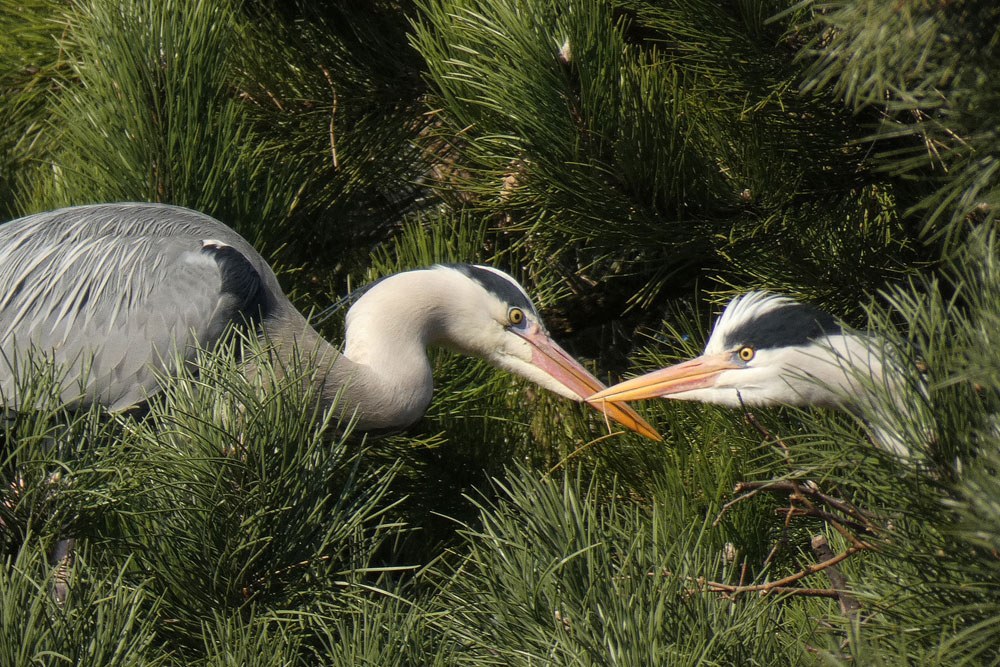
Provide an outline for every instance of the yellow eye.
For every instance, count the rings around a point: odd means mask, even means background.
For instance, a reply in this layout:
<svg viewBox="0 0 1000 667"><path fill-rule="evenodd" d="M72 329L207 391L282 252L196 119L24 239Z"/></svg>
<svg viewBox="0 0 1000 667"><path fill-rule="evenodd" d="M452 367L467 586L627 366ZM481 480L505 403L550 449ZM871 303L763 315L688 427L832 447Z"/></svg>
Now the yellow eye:
<svg viewBox="0 0 1000 667"><path fill-rule="evenodd" d="M749 362L753 359L755 355L755 351L752 347L744 346L738 351L738 355L741 360L745 362Z"/></svg>
<svg viewBox="0 0 1000 667"><path fill-rule="evenodd" d="M516 326L520 325L524 322L525 318L524 312L519 308L515 307L511 307L508 312L508 319L511 324Z"/></svg>

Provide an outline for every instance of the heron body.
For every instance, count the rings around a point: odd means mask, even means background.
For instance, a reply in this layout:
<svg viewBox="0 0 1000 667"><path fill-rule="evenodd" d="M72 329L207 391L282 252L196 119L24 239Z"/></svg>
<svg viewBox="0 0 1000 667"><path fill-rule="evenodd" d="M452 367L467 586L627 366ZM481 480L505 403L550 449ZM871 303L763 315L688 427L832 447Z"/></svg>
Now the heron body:
<svg viewBox="0 0 1000 667"><path fill-rule="evenodd" d="M5 405L17 407L16 378L29 354L41 354L66 370L61 386L63 399L121 410L143 402L160 389L160 382L178 360L192 362L199 348L210 348L230 325L249 327L273 345L279 358L288 361L296 352L320 365L321 399L328 404L337 396L345 410L354 413L361 430L401 428L417 420L431 401L433 382L426 348L436 344L479 357L578 402L604 386L549 338L526 292L512 278L493 268L470 265L441 266L395 274L372 285L348 312L343 353L322 338L283 293L272 269L248 242L224 224L204 214L177 206L137 203L78 206L27 216L0 226L0 388ZM634 430L658 439L657 433L632 410L611 405L604 413Z"/></svg>
<svg viewBox="0 0 1000 667"><path fill-rule="evenodd" d="M242 317L252 319L258 312L277 315L291 309L268 265L248 243L223 224L207 216L182 208L157 205L119 204L74 207L27 216L0 226L0 367L0 385L7 404L18 401L12 384L16 365L32 349L69 368L63 394L68 400L76 391L82 404L99 403L115 411L137 404L158 390L158 374L170 361L175 347L188 359L193 358L195 348L216 342L228 323ZM78 385L84 375L85 387Z"/></svg>

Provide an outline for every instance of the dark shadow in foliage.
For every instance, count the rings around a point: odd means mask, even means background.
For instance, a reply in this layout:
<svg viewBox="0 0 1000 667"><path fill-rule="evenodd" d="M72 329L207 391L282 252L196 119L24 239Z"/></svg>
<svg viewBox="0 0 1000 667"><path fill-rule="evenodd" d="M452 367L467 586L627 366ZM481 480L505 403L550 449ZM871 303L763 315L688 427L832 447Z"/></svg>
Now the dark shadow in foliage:
<svg viewBox="0 0 1000 667"><path fill-rule="evenodd" d="M409 21L416 10L412 2L319 3L304 1L246 3L243 9L262 38L250 40L261 47L248 52L239 85L243 108L268 137L269 149L294 161L301 180L290 222L295 230L295 246L285 249L289 260L296 264L325 257L327 266L340 269L337 291L344 291L346 273L367 265L369 248L397 234L402 215L420 207L428 192L419 184L429 166L413 143L429 122L422 99L425 90L417 52L399 45L405 44Z"/></svg>

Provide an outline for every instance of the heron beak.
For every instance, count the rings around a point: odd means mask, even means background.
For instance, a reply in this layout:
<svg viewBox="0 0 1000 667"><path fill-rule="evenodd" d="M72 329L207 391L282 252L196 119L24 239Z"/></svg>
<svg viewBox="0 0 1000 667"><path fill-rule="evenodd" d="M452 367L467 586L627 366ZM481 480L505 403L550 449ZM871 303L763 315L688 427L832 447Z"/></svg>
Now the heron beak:
<svg viewBox="0 0 1000 667"><path fill-rule="evenodd" d="M514 331L532 346L532 364L543 371L593 407L630 430L656 441L662 441L662 437L629 406L593 401L587 398L592 394L606 387L537 326L531 326L525 331Z"/></svg>
<svg viewBox="0 0 1000 667"><path fill-rule="evenodd" d="M620 402L665 397L693 390L713 387L718 376L723 371L737 369L743 367L734 363L729 353L702 356L622 382L588 397L588 401L603 401Z"/></svg>

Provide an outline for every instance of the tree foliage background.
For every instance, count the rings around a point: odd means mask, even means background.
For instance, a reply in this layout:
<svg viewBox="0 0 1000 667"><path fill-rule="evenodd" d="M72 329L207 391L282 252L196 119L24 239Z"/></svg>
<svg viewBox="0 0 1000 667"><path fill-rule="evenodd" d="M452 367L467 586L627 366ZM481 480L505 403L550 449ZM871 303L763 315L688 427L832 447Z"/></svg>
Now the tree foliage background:
<svg viewBox="0 0 1000 667"><path fill-rule="evenodd" d="M302 382L246 378L226 349L206 352L199 375L174 379L144 417L72 412L50 399L52 380L44 371L22 380L47 408L5 415L0 446L0 663L118 665L507 664L994 664L1000 661L1000 268L995 228L1000 196L1000 10L989 0L561 0L373 0L367 3L227 0L0 0L0 212L4 219L66 205L125 200L171 202L208 212L236 228L271 260L292 299L337 340L344 310L325 310L357 286L391 272L443 261L473 261L503 267L528 285L555 337L611 380L697 354L722 303L749 288L785 291L878 334L908 365L893 382L870 387L880 427L901 435L912 453L904 458L873 445L863 425L840 413L780 409L739 412L701 405L648 403L643 412L665 435L663 444L607 433L597 417L471 360L434 352L437 393L425 420L402 435L365 440L316 411ZM67 535L77 539L66 603L54 602L48 552ZM843 561L796 580L823 557L809 545L819 535Z"/></svg>

